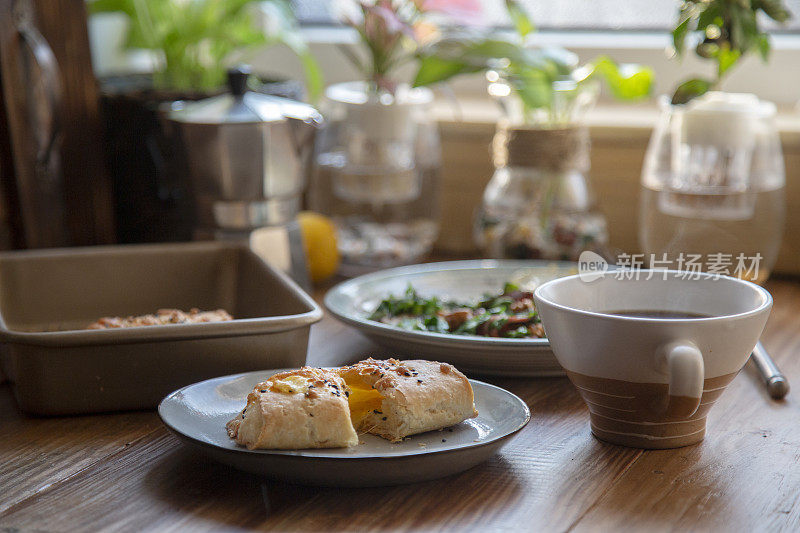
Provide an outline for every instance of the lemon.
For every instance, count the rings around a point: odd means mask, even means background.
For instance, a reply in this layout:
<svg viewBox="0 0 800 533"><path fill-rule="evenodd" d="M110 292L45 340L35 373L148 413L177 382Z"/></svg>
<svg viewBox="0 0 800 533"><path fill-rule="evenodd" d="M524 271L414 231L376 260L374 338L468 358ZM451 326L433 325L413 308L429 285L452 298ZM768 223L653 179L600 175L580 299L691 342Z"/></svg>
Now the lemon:
<svg viewBox="0 0 800 533"><path fill-rule="evenodd" d="M328 218L315 212L305 211L299 213L297 217L301 231L308 269L312 282L317 283L328 279L334 275L339 265L339 254L337 246L335 224Z"/></svg>

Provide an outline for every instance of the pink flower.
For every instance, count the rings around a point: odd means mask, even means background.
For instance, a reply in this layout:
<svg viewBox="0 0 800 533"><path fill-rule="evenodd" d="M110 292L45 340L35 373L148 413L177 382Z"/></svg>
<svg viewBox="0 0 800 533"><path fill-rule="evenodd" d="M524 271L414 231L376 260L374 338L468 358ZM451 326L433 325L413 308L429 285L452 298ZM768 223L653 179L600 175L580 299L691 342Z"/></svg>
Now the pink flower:
<svg viewBox="0 0 800 533"><path fill-rule="evenodd" d="M422 20L414 24L413 28L415 35L415 40L420 46L424 46L436 40L440 36L439 27L430 22Z"/></svg>
<svg viewBox="0 0 800 533"><path fill-rule="evenodd" d="M362 2L361 6L364 14L364 31L366 38L381 47L386 48L393 46L402 35L406 35L412 38L414 37L413 29L404 21L403 21L393 9L390 1L381 1L374 5L370 5Z"/></svg>

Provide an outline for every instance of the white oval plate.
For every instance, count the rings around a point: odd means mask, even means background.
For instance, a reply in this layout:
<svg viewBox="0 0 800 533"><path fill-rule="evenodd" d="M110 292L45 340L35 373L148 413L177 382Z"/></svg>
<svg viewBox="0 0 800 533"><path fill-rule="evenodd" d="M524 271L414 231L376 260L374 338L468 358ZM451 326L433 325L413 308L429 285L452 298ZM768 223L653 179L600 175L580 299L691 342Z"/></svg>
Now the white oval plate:
<svg viewBox="0 0 800 533"><path fill-rule="evenodd" d="M411 284L422 296L432 296L459 301L476 301L487 293L499 293L506 281L513 281L530 290L551 279L577 273L577 263L524 260L469 260L421 264L388 269L351 279L335 286L326 295L324 301L326 308L340 320L355 327L377 343L397 353L413 358L432 359L451 363L465 372L483 375L520 376L564 376L563 370L554 357L548 339L511 339L406 330L367 319L380 302L390 294L401 295Z"/></svg>
<svg viewBox="0 0 800 533"><path fill-rule="evenodd" d="M168 428L186 443L219 461L245 471L293 483L335 486L383 486L429 480L463 471L488 459L530 420L530 412L526 404L514 394L493 385L471 380L479 416L446 429L413 436L399 443L392 443L374 435L358 435L363 444L349 448L293 450L249 450L236 444L226 433L225 424L244 408L247 395L257 383L280 371L276 369L215 378L190 385L172 393L162 400L158 410L161 418Z"/></svg>

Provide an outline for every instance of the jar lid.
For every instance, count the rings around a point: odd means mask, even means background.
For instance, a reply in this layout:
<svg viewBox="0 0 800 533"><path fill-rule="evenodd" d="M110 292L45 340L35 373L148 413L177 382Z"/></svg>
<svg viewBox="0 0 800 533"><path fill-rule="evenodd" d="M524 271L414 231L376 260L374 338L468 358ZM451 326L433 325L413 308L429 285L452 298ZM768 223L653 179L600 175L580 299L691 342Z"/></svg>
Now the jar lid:
<svg viewBox="0 0 800 533"><path fill-rule="evenodd" d="M712 91L690 101L682 111L682 116L680 137L684 143L695 145L707 145L749 148L754 144L757 127L757 122L764 117L774 114L776 108L768 102L762 102L755 94L717 92Z"/></svg>
<svg viewBox="0 0 800 533"><path fill-rule="evenodd" d="M168 115L171 120L184 123L209 124L213 125L260 123L281 121L287 118L296 119L309 123L322 123L322 116L314 107L301 102L246 90L247 81L250 74L250 68L245 65L228 70L228 81L229 93L197 101L177 101L172 104Z"/></svg>
<svg viewBox="0 0 800 533"><path fill-rule="evenodd" d="M428 87L411 87L405 84L400 84L393 94L386 92L376 92L370 88L370 84L363 81L337 83L328 87L325 92L326 98L334 102L351 105L361 105L368 104L397 107L408 106L423 106L429 104L433 101L433 93Z"/></svg>

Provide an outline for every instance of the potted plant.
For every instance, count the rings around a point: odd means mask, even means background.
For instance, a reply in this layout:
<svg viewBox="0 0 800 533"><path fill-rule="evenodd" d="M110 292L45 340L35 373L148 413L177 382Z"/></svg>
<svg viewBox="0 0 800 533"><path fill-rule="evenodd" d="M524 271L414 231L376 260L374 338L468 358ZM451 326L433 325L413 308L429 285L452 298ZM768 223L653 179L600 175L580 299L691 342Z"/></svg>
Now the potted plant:
<svg viewBox="0 0 800 533"><path fill-rule="evenodd" d="M680 59L691 46L698 57L713 64L714 72L711 77L693 76L679 84L671 98L664 96L661 101L662 114L652 135L643 166L640 217L640 243L648 258L658 258L674 268L688 269L686 262L689 257L695 257L695 266L762 282L766 279L777 257L783 228L785 173L779 137L774 123L776 106L753 95L721 92L721 84L738 62L749 53L758 53L765 62L770 52L770 38L761 25L762 15L779 23L789 20L790 14L781 0L755 0L743 2L724 0L685 0L681 5L678 19L672 34L675 53Z"/></svg>
<svg viewBox="0 0 800 533"><path fill-rule="evenodd" d="M354 274L367 270L415 262L429 252L438 233L438 195L441 158L438 131L428 109L434 94L422 83L410 86L403 71L422 67L423 51L454 23L469 24L480 18L480 2L473 0L444 1L438 0L364 0L355 4L355 11L344 15L344 21L356 31L361 46L355 50L345 46L341 49L363 75L361 80L329 86L321 108L326 117L326 128L318 137L310 197L311 208L331 216L336 223L343 273Z"/></svg>
<svg viewBox="0 0 800 533"><path fill-rule="evenodd" d="M515 30L510 38L476 35L449 40L444 39L429 48L416 78L415 84L426 84L447 79L458 73L486 70L490 94L502 105L503 117L498 126L493 145L495 172L485 191L482 205L476 217L475 235L477 243L488 256L514 258L576 259L583 249L602 250L607 241L605 219L595 208L586 174L589 168L589 136L583 121L585 113L594 104L600 81L604 81L614 97L621 100L637 100L649 95L654 77L650 69L633 65L619 65L605 55L581 65L575 54L561 48L536 48L529 45L536 28L523 7L513 0L504 3Z"/></svg>
<svg viewBox="0 0 800 533"><path fill-rule="evenodd" d="M755 50L766 63L768 59L771 47L769 35L762 29L759 19L760 13L779 23L786 23L792 16L781 0L757 0L738 2L727 0L684 0L681 4L678 21L672 32L673 46L678 58L682 58L692 36L696 38L695 52L698 57L716 64L714 77L693 77L679 83L670 102L675 105L684 104L694 98L712 90L718 90L723 80L740 59Z"/></svg>
<svg viewBox="0 0 800 533"><path fill-rule="evenodd" d="M277 0L268 3L272 31L266 32L257 25L254 0L195 0L184 2L157 0L95 0L89 5L90 13L120 12L127 15L129 23L124 45L129 49L146 49L153 52L157 59L154 73L146 75L131 74L101 79L102 105L106 126L109 165L114 181L118 239L123 242L190 240L192 236L192 212L182 158L174 135L158 110L174 101L202 99L224 91L226 70L232 55L241 54L275 44L284 44L297 54L305 68L309 92L315 97L321 89L322 81L318 67L301 39L288 2ZM301 84L279 80L262 80L254 90L300 99L304 98Z"/></svg>

